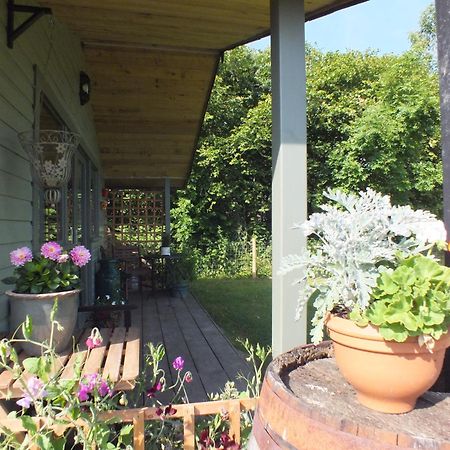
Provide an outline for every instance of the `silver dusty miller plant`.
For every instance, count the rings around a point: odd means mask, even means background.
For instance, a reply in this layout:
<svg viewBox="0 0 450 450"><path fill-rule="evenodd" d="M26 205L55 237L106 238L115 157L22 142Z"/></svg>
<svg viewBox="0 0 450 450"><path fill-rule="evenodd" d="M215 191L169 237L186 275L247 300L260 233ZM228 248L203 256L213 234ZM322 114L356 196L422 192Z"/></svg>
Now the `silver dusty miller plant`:
<svg viewBox="0 0 450 450"><path fill-rule="evenodd" d="M323 212L312 214L304 224L294 226L303 230L306 236L316 237L315 242L301 255L290 255L284 259L280 271L281 275L294 270L301 270L302 277L296 282L299 287L299 296L297 308L297 318L300 316L306 303L312 301L316 311L312 321L312 342L317 343L323 339L323 328L326 315L333 310L349 312L357 306L362 312L368 307L372 290L375 286L379 274L395 261L399 255L406 256L420 253L432 247L434 243L445 240L445 230L443 224L432 214L426 211L414 210L408 206L392 206L389 197L368 189L357 194L347 194L341 191L329 191L323 194L335 204L320 206Z"/></svg>

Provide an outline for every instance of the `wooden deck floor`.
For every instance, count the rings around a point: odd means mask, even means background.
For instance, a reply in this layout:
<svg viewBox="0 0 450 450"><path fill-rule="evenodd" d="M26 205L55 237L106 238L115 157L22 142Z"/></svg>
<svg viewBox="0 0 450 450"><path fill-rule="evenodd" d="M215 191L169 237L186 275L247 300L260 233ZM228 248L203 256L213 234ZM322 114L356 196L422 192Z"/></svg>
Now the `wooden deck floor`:
<svg viewBox="0 0 450 450"><path fill-rule="evenodd" d="M243 388L243 382L237 380L238 373L249 374L250 369L243 354L237 351L204 309L199 304L192 295L188 294L186 298L172 297L166 292L158 292L153 294L145 290L141 296L137 291L133 293L130 301L139 307L132 314L132 325L140 325L142 330L142 340L145 353L145 343L164 344L166 351L166 357L162 366L171 382L176 376L176 372L172 366L172 361L180 355L185 361L185 369L191 371L193 376L193 382L186 385L189 401L194 402L207 400L208 394L221 392L227 380L237 381L237 386Z"/></svg>

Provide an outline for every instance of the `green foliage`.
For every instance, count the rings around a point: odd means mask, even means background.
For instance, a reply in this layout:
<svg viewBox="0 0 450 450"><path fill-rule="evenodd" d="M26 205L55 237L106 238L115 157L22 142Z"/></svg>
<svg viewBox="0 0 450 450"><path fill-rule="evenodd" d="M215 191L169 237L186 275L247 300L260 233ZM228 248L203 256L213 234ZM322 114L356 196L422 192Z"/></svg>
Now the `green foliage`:
<svg viewBox="0 0 450 450"><path fill-rule="evenodd" d="M65 291L75 289L79 287L79 269L70 261L59 263L44 257L39 256L21 266L15 269L15 276L11 281L16 284L15 292L22 293L38 294Z"/></svg>
<svg viewBox="0 0 450 450"><path fill-rule="evenodd" d="M27 358L20 362L13 347L24 340L12 338L0 340L0 369L5 372L9 372L13 380L20 385L23 397L17 402L22 408L9 414L9 419L18 418L26 432L19 435L13 433L5 426L0 426L0 448L6 450L31 448L35 447L45 450L57 450L67 448L91 449L94 445L98 448L115 450L131 448L132 430L130 426L113 425L112 421L100 419L99 412L117 409L117 395L113 394L109 381L102 379L99 374L82 375L80 365L76 364L72 379L60 379L63 368L59 362L59 357L54 351L51 337L49 343L34 342L29 337L25 337L25 341L41 347L41 356ZM59 436L53 433L53 426L61 426L64 432ZM31 333L31 320L21 327ZM81 393L84 388L86 396L82 398ZM57 323L53 321L52 327L58 327ZM90 347L85 358L89 358ZM42 419L35 422L34 417Z"/></svg>
<svg viewBox="0 0 450 450"><path fill-rule="evenodd" d="M252 275L252 254L251 243L247 236L239 236L233 241L228 240L219 229L219 232L215 242L201 248L193 248L185 251L191 255L191 260L194 264L195 273L197 278L233 278L248 277ZM257 272L258 276L271 276L271 246L263 242L257 242Z"/></svg>
<svg viewBox="0 0 450 450"><path fill-rule="evenodd" d="M411 36L411 49L401 55L381 55L371 52L323 52L308 45L306 58L307 84L308 168L308 208L314 212L323 201L322 193L330 188L355 191L369 187L390 196L395 204L404 203L442 215L442 165L440 155L439 99L437 74L433 63L435 32L433 12L431 7L423 15L420 31ZM182 249L193 249L201 275L232 275L241 272L236 268L226 273L230 250L243 235L256 235L259 241L269 242L271 226L271 132L270 53L251 50L246 46L227 52L219 70L205 119L190 179L185 190L179 192L173 208L174 238Z"/></svg>
<svg viewBox="0 0 450 450"><path fill-rule="evenodd" d="M401 261L395 270L390 269L382 273L372 294L373 303L364 313L356 312L349 316L361 325L365 325L369 322L379 327L380 334L387 340L402 342L411 336L430 336L435 339L439 339L442 335L447 332L450 325L450 269L441 265L436 261L422 255L415 255Z"/></svg>
<svg viewBox="0 0 450 450"><path fill-rule="evenodd" d="M254 52L245 46L226 53L224 61L220 66L209 104L191 176L185 191L180 191L173 210L173 231L174 237L181 248L196 248L201 256L205 255L211 245L215 246L218 240L235 241L241 234L256 235L266 239L269 235L270 219L271 148L270 115L270 76L269 53ZM263 122L268 127L260 127Z"/></svg>

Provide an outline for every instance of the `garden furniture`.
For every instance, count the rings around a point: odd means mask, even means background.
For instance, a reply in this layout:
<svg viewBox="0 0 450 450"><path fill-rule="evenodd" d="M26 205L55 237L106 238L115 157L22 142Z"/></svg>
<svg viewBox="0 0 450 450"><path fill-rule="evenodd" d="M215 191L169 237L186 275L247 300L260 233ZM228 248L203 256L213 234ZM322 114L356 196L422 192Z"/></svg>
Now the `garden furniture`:
<svg viewBox="0 0 450 450"><path fill-rule="evenodd" d="M73 378L76 361L82 361L82 374L100 373L103 378L108 379L114 384L114 389L120 391L132 390L140 371L140 359L141 341L139 328L135 327L128 328L118 327L114 329L105 328L100 330L103 340L102 345L91 350L88 357L86 341L91 333L91 329L83 329L75 334L75 345L67 350L60 353L57 359L59 366L53 369L55 373L59 371L59 376L63 379ZM0 418L4 418L7 411L4 402L7 398L17 399L23 396L22 385L19 380L13 380L11 371L2 371L0 375ZM19 352L19 361L25 357Z"/></svg>

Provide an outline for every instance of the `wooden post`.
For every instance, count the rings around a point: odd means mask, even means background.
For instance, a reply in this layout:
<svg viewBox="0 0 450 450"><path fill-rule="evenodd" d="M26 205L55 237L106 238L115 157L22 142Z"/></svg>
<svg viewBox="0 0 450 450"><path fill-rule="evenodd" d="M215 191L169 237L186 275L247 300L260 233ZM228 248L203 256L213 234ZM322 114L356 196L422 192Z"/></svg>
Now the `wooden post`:
<svg viewBox="0 0 450 450"><path fill-rule="evenodd" d="M256 237L253 236L252 239L252 278L255 279L257 278L257 254Z"/></svg>
<svg viewBox="0 0 450 450"><path fill-rule="evenodd" d="M284 276L279 274L282 258L290 254L301 254L306 246L306 239L300 231L292 229L294 224L304 222L307 216L306 151L306 78L305 67L304 2L296 0L271 0L272 70L272 167L273 173L272 194L272 343L274 356L306 342L306 310L298 322L294 320L298 295L297 288L293 283L299 274L288 274Z"/></svg>

